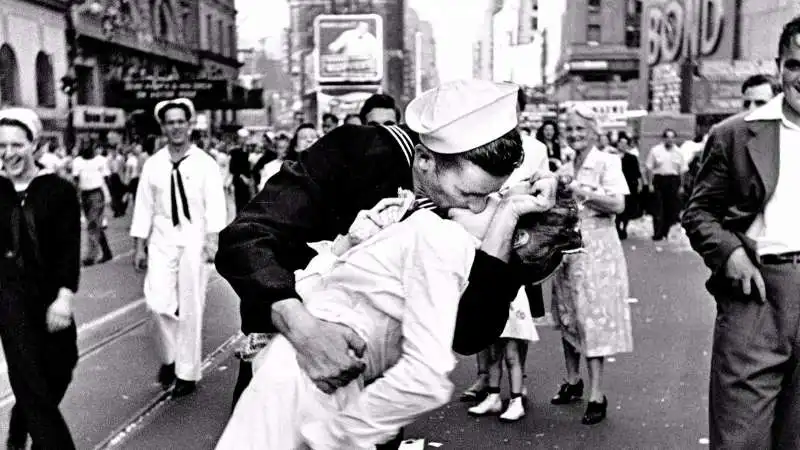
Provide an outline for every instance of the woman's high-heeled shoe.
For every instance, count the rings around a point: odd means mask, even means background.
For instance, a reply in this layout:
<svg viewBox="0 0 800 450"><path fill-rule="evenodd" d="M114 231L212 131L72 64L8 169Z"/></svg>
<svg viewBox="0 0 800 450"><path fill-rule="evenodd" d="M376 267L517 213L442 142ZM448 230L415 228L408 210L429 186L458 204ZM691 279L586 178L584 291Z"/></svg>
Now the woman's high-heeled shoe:
<svg viewBox="0 0 800 450"><path fill-rule="evenodd" d="M551 404L556 405L563 405L571 403L581 398L583 394L584 386L582 379L581 379L575 384L571 384L565 381L560 387L558 392L551 400Z"/></svg>
<svg viewBox="0 0 800 450"><path fill-rule="evenodd" d="M582 423L585 425L592 425L597 424L601 422L606 418L607 414L607 408L608 404L607 399L604 395L602 402L594 402L590 401L587 406L585 413L582 419Z"/></svg>

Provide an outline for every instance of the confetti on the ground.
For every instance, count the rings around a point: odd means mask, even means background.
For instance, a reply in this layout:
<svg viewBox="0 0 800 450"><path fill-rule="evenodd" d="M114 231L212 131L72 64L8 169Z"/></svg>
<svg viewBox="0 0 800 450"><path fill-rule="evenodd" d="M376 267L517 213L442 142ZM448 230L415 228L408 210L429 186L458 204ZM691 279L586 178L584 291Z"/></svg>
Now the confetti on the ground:
<svg viewBox="0 0 800 450"><path fill-rule="evenodd" d="M632 304L638 303L640 301L636 298L628 298L626 301L627 303Z"/></svg>
<svg viewBox="0 0 800 450"><path fill-rule="evenodd" d="M612 357L609 357L605 359L609 362L616 362L616 358Z"/></svg>
<svg viewBox="0 0 800 450"><path fill-rule="evenodd" d="M425 446L425 439L408 439L403 441L399 447L399 450L424 450Z"/></svg>
<svg viewBox="0 0 800 450"><path fill-rule="evenodd" d="M699 444L702 445L709 445L710 443L709 439L707 438L700 438L698 441Z"/></svg>
<svg viewBox="0 0 800 450"><path fill-rule="evenodd" d="M436 442L431 442L427 444L431 447L437 448L441 447L443 444Z"/></svg>
<svg viewBox="0 0 800 450"><path fill-rule="evenodd" d="M229 368L228 367L224 365L220 366L219 366L217 370L221 372L224 371L225 371Z"/></svg>

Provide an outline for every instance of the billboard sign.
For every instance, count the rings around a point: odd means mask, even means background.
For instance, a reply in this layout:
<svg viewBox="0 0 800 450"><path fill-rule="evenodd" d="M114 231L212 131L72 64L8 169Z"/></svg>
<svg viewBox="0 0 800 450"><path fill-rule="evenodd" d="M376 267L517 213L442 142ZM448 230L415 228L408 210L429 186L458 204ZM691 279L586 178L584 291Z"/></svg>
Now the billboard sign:
<svg viewBox="0 0 800 450"><path fill-rule="evenodd" d="M572 101L562 102L561 106L568 109L575 107L587 109L592 112L593 117L597 120L599 126L604 129L613 128L618 128L626 126L628 117L628 100L591 100L589 101Z"/></svg>
<svg viewBox="0 0 800 450"><path fill-rule="evenodd" d="M381 15L373 14L355 14L353 15L320 15L315 18L314 27L316 48L314 53L317 57L316 70L316 80L320 83L373 82L377 83L383 80L384 64L383 23Z"/></svg>

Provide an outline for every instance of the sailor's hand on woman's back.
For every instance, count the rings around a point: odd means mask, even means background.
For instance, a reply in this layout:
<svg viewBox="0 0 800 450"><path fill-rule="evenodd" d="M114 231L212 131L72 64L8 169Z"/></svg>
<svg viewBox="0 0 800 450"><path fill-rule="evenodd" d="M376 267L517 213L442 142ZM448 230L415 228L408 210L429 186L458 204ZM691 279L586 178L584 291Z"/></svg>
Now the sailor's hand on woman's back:
<svg viewBox="0 0 800 450"><path fill-rule="evenodd" d="M366 365L362 357L366 349L366 344L353 330L345 326L318 319L311 315L298 299L288 299L276 303L272 309L272 318L273 322L294 347L297 353L297 360L300 366L319 389L328 394L335 392L338 388L343 387L356 378L364 371Z"/></svg>

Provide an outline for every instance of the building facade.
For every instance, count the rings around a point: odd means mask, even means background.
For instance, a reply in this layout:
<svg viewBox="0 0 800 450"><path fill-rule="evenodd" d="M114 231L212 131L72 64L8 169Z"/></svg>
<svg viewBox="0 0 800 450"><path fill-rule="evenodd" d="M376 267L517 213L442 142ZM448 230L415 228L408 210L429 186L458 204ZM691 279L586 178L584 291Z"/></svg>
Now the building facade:
<svg viewBox="0 0 800 450"><path fill-rule="evenodd" d="M563 2L561 9L552 4L548 11L553 15L560 15L559 33L548 33L548 39L558 39L548 47L548 58L554 58L548 66L554 69L551 80L554 85L557 101L566 101L631 100L633 91L638 85L641 32L642 0L589 0L573 1ZM553 17L542 20L551 24ZM550 51L556 46L557 52Z"/></svg>
<svg viewBox="0 0 800 450"><path fill-rule="evenodd" d="M238 47L236 27L236 12L234 0L201 0L198 5L198 19L194 25L198 31L190 30L189 35L196 37L193 47L197 49L199 71L196 78L214 80L237 80L241 64L238 59ZM247 100L243 98L244 92L241 86L231 86L231 108L216 108L207 110L209 125L214 128L235 127L238 123L236 116L236 108L247 106L241 104Z"/></svg>
<svg viewBox="0 0 800 450"><path fill-rule="evenodd" d="M403 99L406 76L405 20L406 8L406 0L290 0L290 70L293 80L296 97L294 106L297 111L297 121L306 121L318 123L323 113L330 112L341 115L354 111L363 99L375 92L383 92L392 96L400 103ZM346 15L349 14L375 14L381 17L383 26L381 35L378 39L382 41L382 77L380 81L353 83L343 82L320 82L316 78L318 54L319 50L314 38L315 19L321 15Z"/></svg>
<svg viewBox="0 0 800 450"><path fill-rule="evenodd" d="M60 1L44 1L0 0L0 106L24 106L36 110L42 119L46 135L58 135L64 129L66 122L66 98L60 93L58 79L66 73L65 7Z"/></svg>
<svg viewBox="0 0 800 450"><path fill-rule="evenodd" d="M748 76L758 73L776 74L777 43L783 24L800 12L800 4L778 0L743 0L739 2L720 0L702 0L694 2L675 0L646 0L642 24L646 37L641 50L642 63L640 68L641 90L647 96L642 100L652 112L690 114L697 117L697 128L702 131L722 118L739 111L741 107L740 92L741 85Z"/></svg>
<svg viewBox="0 0 800 450"><path fill-rule="evenodd" d="M94 2L100 8L74 8L73 19L77 35L77 57L75 61L76 94L75 99L79 109L85 106L123 112L126 118L128 131L140 136L158 134L159 130L152 115L152 106L167 97L184 96L193 99L210 131L224 131L235 126L235 110L243 106L245 93L237 83L239 63L236 57L235 9L232 0L111 0L107 2Z"/></svg>
<svg viewBox="0 0 800 450"><path fill-rule="evenodd" d="M430 22L421 20L414 8L407 8L406 12L404 41L405 51L405 75L403 96L400 100L401 104L408 104L415 96L424 91L432 88L439 84L438 73L436 62L436 43L433 33L433 28ZM420 91L416 92L418 86ZM416 85L419 80L419 86Z"/></svg>

